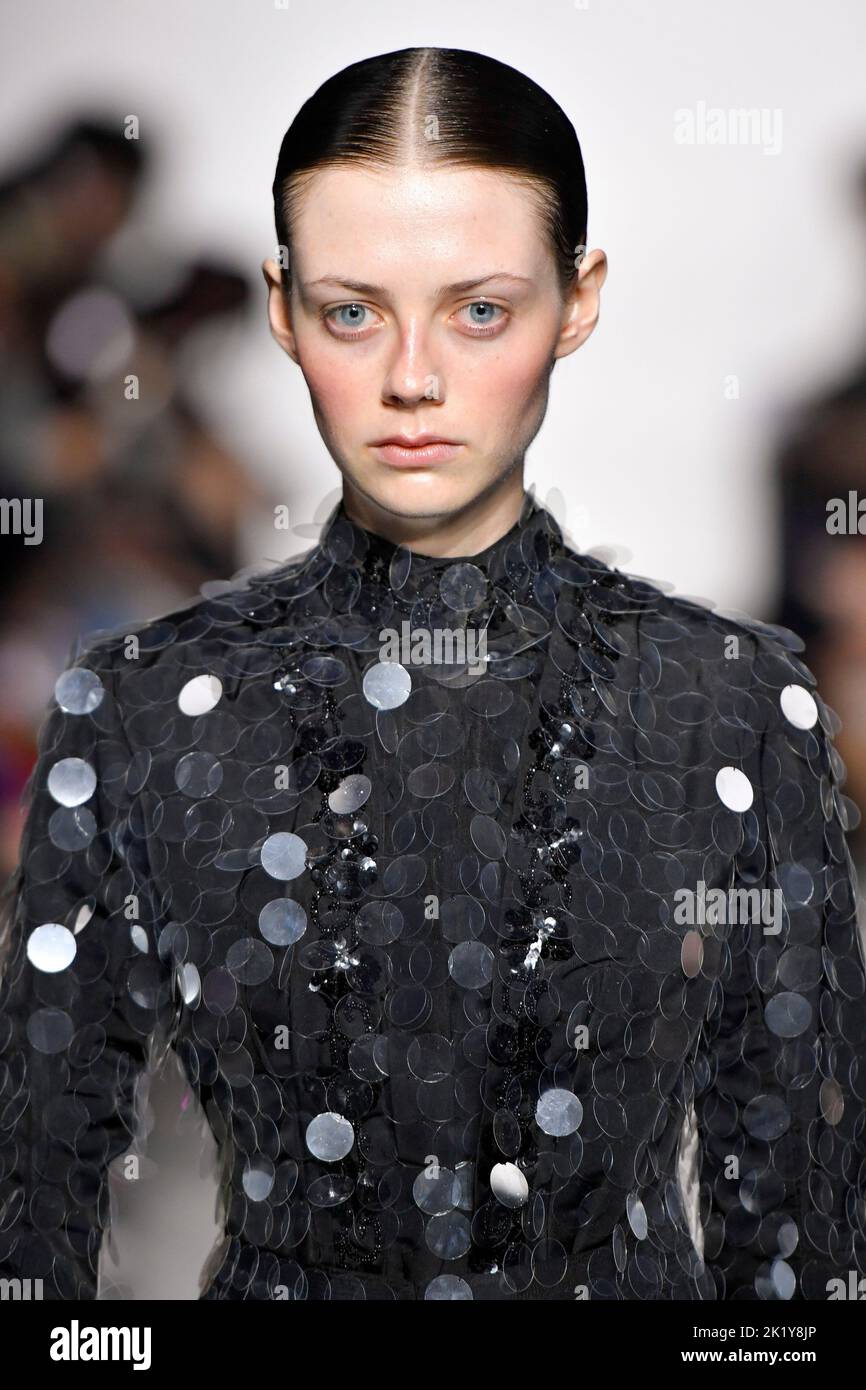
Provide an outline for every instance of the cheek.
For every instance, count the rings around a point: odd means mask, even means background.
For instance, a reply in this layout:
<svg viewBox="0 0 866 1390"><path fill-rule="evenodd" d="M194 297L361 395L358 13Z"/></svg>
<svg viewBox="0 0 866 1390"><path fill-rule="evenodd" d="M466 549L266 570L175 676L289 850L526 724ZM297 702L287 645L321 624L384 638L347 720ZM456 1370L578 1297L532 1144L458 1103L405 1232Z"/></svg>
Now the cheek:
<svg viewBox="0 0 866 1390"><path fill-rule="evenodd" d="M466 376L462 384L458 382L458 394L468 402L477 403L480 412L491 407L506 417L520 415L530 401L545 389L551 353L545 342L543 348L533 344L533 350L504 352L490 359Z"/></svg>
<svg viewBox="0 0 866 1390"><path fill-rule="evenodd" d="M370 386L367 375L355 361L350 369L325 347L299 353L301 369L317 412L333 425L335 430L344 429L351 430L354 421L364 409L369 410Z"/></svg>

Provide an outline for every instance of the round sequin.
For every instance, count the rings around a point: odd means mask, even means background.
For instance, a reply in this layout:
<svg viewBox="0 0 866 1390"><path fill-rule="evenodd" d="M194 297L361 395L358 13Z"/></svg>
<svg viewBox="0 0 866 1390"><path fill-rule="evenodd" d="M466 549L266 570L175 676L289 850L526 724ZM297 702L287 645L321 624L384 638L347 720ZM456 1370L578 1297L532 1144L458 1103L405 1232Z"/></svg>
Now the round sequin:
<svg viewBox="0 0 866 1390"><path fill-rule="evenodd" d="M363 693L368 702L377 709L388 710L397 708L405 703L411 693L412 683L410 674L406 668L397 662L383 661L371 667L365 674L363 680Z"/></svg>
<svg viewBox="0 0 866 1390"><path fill-rule="evenodd" d="M524 1173L512 1162L495 1164L490 1173L491 1190L498 1201L508 1208L518 1208L526 1203L529 1193L529 1186Z"/></svg>
<svg viewBox="0 0 866 1390"><path fill-rule="evenodd" d="M815 700L811 693L803 687L795 684L789 684L782 689L779 699L782 711L786 719L798 729L810 729L818 722L818 708Z"/></svg>
<svg viewBox="0 0 866 1390"><path fill-rule="evenodd" d="M175 781L179 790L187 796L193 798L209 797L219 789L223 779L223 766L214 754L203 752L192 752L187 754L178 761L175 771Z"/></svg>
<svg viewBox="0 0 866 1390"><path fill-rule="evenodd" d="M80 715L92 713L100 704L104 697L104 688L98 674L84 667L74 667L63 672L56 682L54 688L55 698L60 708L69 713Z"/></svg>
<svg viewBox="0 0 866 1390"><path fill-rule="evenodd" d="M94 769L87 761L79 757L72 756L59 759L50 770L47 781L48 790L54 800L66 807L76 807L88 800L96 789L97 779Z"/></svg>
<svg viewBox="0 0 866 1390"><path fill-rule="evenodd" d="M767 1003L764 1013L767 1026L777 1036L788 1038L796 1037L805 1032L811 1022L812 1010L808 1000L797 992L783 991L773 996Z"/></svg>
<svg viewBox="0 0 866 1390"><path fill-rule="evenodd" d="M211 674L201 674L187 681L178 693L177 704L182 713L192 716L204 714L215 708L221 698L223 689L221 681L218 676Z"/></svg>
<svg viewBox="0 0 866 1390"><path fill-rule="evenodd" d="M370 778L362 774L352 774L342 779L339 785L328 797L328 804L331 810L339 814L350 814L360 809L368 801L372 788L372 784Z"/></svg>
<svg viewBox="0 0 866 1390"><path fill-rule="evenodd" d="M201 997L201 977L197 967L192 962L186 962L179 969L179 988L182 1000L187 1007L192 1009L196 1007Z"/></svg>
<svg viewBox="0 0 866 1390"><path fill-rule="evenodd" d="M74 935L65 927L56 923L45 923L34 929L27 941L27 957L37 970L47 973L55 973L64 969L71 963L76 954L76 943Z"/></svg>
<svg viewBox="0 0 866 1390"><path fill-rule="evenodd" d="M261 910L258 917L259 929L263 937L272 944L280 946L292 945L303 935L307 927L307 913L301 904L290 899L282 898L269 901Z"/></svg>
<svg viewBox="0 0 866 1390"><path fill-rule="evenodd" d="M438 1167L431 1170L425 1170L417 1176L413 1185L413 1197L416 1204L422 1211L430 1215L441 1215L450 1211L456 1206L459 1199L459 1188L453 1171Z"/></svg>
<svg viewBox="0 0 866 1390"><path fill-rule="evenodd" d="M480 989L489 983L493 976L494 956L490 948L482 942L472 941L459 944L451 951L448 962L450 974L456 983L467 989Z"/></svg>
<svg viewBox="0 0 866 1390"><path fill-rule="evenodd" d="M751 783L743 772L733 766L727 766L722 768L717 772L715 780L716 791L719 798L728 808L734 811L741 812L748 810L753 800L753 791Z"/></svg>
<svg viewBox="0 0 866 1390"><path fill-rule="evenodd" d="M426 1300L449 1301L465 1301L472 1300L474 1296L470 1284L464 1279L458 1276L450 1275L439 1275L430 1281L425 1290L424 1296Z"/></svg>
<svg viewBox="0 0 866 1390"><path fill-rule="evenodd" d="M628 1194L626 1201L626 1213L629 1225L637 1240L641 1241L646 1239L649 1231L649 1223L646 1208L640 1198L633 1194Z"/></svg>
<svg viewBox="0 0 866 1390"><path fill-rule="evenodd" d="M425 1238L427 1246L439 1259L450 1261L459 1259L466 1254L470 1247L471 1242L469 1222L463 1214L456 1211L452 1211L445 1214L431 1217L425 1227Z"/></svg>
<svg viewBox="0 0 866 1390"><path fill-rule="evenodd" d="M301 838L292 832L276 832L266 838L261 847L260 856L262 868L276 880L292 880L302 874L305 866L307 846Z"/></svg>
<svg viewBox="0 0 866 1390"><path fill-rule="evenodd" d="M36 1052L48 1055L58 1054L68 1048L74 1032L74 1026L69 1014L61 1009L46 1007L34 1011L27 1020L26 1035L29 1042Z"/></svg>
<svg viewBox="0 0 866 1390"><path fill-rule="evenodd" d="M270 1194L274 1185L274 1174L273 1165L259 1158L255 1163L248 1163L244 1170L241 1181L243 1189L249 1199L254 1202L263 1202Z"/></svg>
<svg viewBox="0 0 866 1390"><path fill-rule="evenodd" d="M467 562L451 564L443 573L439 582L440 595L443 603L449 608L456 611L467 611L475 608L482 603L487 594L488 582L484 573L477 565Z"/></svg>
<svg viewBox="0 0 866 1390"><path fill-rule="evenodd" d="M76 851L84 849L92 842L98 832L98 825L95 815L86 807L78 806L72 808L58 807L49 820L48 831L52 844L61 850Z"/></svg>
<svg viewBox="0 0 866 1390"><path fill-rule="evenodd" d="M582 1118L582 1106L578 1097L571 1092L558 1088L552 1088L542 1094L535 1107L535 1119L540 1129L548 1134L559 1137L574 1133L580 1125Z"/></svg>
<svg viewBox="0 0 866 1390"><path fill-rule="evenodd" d="M350 1122L341 1115L331 1112L324 1112L314 1117L307 1127L305 1135L307 1147L316 1158L326 1162L335 1162L345 1157L354 1146L354 1129Z"/></svg>

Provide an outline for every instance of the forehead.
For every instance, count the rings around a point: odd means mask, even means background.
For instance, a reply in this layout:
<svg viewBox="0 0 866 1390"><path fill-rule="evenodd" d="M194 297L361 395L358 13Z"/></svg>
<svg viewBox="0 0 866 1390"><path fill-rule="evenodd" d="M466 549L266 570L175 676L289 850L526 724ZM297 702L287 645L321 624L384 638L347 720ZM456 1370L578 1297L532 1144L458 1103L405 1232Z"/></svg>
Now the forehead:
<svg viewBox="0 0 866 1390"><path fill-rule="evenodd" d="M306 280L331 272L337 264L342 272L382 284L411 272L440 280L443 269L471 263L470 270L502 269L539 278L549 275L552 258L539 210L531 191L506 174L493 170L410 165L397 168L335 167L315 171L297 200L293 225L293 257L296 273Z"/></svg>

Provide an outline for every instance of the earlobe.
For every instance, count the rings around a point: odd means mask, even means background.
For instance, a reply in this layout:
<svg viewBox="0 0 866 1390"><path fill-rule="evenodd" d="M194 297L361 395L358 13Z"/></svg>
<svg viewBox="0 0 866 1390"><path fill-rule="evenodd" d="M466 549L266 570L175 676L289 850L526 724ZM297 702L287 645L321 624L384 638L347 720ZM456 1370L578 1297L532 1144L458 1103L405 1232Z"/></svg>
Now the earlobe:
<svg viewBox="0 0 866 1390"><path fill-rule="evenodd" d="M272 336L277 343L296 364L298 364L298 359L294 337L290 329L274 323L271 318L270 325L270 331Z"/></svg>
<svg viewBox="0 0 866 1390"><path fill-rule="evenodd" d="M598 316L598 305L596 300L594 316L588 318L588 308L580 302L579 298L575 297L566 320L562 325L554 355L556 359L569 355L582 345L594 329Z"/></svg>

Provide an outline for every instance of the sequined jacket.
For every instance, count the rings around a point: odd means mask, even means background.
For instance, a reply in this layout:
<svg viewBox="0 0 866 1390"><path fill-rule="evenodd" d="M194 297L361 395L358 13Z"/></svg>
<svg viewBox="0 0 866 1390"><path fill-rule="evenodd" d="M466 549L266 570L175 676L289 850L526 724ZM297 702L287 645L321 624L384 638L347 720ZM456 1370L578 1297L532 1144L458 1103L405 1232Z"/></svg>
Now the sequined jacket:
<svg viewBox="0 0 866 1390"><path fill-rule="evenodd" d="M107 1166L139 1144L139 1085L171 1047L222 1146L224 1234L201 1276L202 1299L828 1299L866 1273L866 992L854 873L845 833L856 815L832 739L839 721L819 696L796 635L680 598L568 545L552 517L529 496L517 525L480 555L442 561L416 555L356 526L338 506L314 549L299 559L211 586L187 606L123 632L93 634L72 653L42 723L18 870L7 886L4 970L0 996L0 1277L42 1278L45 1298L96 1298L99 1248L110 1217Z"/></svg>

